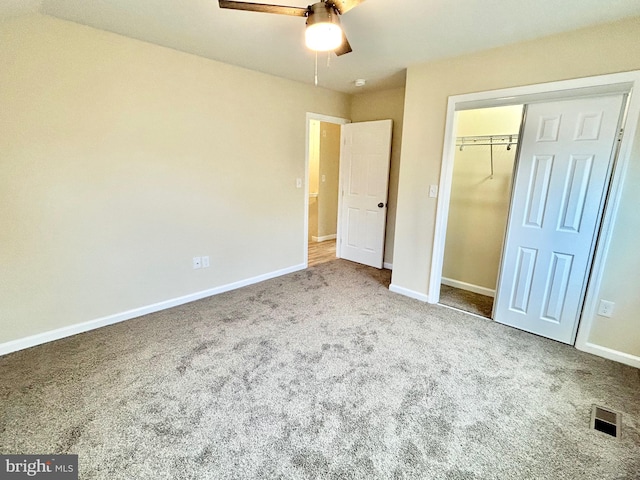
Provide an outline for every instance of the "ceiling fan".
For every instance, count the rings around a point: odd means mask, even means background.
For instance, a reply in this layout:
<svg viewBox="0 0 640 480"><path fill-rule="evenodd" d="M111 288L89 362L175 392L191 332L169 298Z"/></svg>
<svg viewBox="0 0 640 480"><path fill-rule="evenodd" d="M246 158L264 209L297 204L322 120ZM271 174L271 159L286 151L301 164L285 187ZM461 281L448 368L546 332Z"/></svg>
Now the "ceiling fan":
<svg viewBox="0 0 640 480"><path fill-rule="evenodd" d="M307 7L293 7L237 1L218 0L220 8L252 11L294 16L306 17L305 43L311 49L317 51L332 51L338 56L350 53L352 49L341 27L339 17L366 0L322 0Z"/></svg>

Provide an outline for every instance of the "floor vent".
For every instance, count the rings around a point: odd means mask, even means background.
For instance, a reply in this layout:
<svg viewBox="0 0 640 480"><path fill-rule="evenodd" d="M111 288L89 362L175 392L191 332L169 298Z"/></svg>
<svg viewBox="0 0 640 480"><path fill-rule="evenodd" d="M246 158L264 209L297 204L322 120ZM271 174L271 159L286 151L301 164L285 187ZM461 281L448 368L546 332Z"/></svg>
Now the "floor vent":
<svg viewBox="0 0 640 480"><path fill-rule="evenodd" d="M620 436L620 432L621 414L593 404L591 418L591 428L617 438Z"/></svg>

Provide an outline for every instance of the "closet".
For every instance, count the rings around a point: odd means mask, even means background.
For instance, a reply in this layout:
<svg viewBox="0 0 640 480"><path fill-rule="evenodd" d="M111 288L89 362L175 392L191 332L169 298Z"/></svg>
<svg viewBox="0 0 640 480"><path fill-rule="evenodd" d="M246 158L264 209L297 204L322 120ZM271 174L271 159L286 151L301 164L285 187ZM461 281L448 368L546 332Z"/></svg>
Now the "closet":
<svg viewBox="0 0 640 480"><path fill-rule="evenodd" d="M440 303L488 318L492 317L493 304L510 204L512 182L523 109L522 105L468 110L458 113L456 132L456 145L440 295Z"/></svg>

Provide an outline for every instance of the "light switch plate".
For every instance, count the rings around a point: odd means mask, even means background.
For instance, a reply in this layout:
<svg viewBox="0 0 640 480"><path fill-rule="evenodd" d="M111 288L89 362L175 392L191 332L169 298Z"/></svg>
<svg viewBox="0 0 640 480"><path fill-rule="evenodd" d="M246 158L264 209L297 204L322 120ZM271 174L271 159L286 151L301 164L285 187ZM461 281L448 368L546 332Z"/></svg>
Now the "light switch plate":
<svg viewBox="0 0 640 480"><path fill-rule="evenodd" d="M438 186L436 185L430 185L429 190L429 197L432 198L437 198L438 192Z"/></svg>

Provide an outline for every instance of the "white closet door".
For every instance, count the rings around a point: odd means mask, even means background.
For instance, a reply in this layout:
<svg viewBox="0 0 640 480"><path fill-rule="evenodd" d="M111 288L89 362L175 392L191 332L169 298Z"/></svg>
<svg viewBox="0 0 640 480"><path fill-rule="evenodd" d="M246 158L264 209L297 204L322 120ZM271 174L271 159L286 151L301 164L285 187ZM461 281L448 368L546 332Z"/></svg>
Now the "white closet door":
<svg viewBox="0 0 640 480"><path fill-rule="evenodd" d="M623 99L623 95L617 95L528 105L521 143L494 315L496 321L566 343L574 341L603 204L607 188Z"/></svg>

